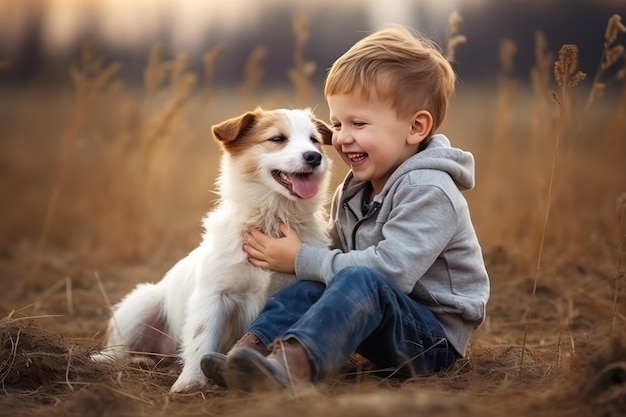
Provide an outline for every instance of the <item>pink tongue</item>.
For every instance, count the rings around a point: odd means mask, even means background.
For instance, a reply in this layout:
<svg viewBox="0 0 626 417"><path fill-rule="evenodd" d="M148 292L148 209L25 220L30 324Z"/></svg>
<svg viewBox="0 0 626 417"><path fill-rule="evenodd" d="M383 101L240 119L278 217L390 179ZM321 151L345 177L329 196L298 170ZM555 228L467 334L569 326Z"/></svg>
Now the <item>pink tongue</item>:
<svg viewBox="0 0 626 417"><path fill-rule="evenodd" d="M314 181L305 178L301 176L289 176L292 184L292 192L299 197L303 199L307 199L313 197L317 193L318 189L317 185Z"/></svg>

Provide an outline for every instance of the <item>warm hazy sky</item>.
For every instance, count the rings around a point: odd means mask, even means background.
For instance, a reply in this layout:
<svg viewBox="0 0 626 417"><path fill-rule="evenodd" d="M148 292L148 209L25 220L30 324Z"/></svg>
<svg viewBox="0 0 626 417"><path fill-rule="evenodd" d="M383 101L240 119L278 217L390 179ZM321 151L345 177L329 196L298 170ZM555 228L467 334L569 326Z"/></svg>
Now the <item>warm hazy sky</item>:
<svg viewBox="0 0 626 417"><path fill-rule="evenodd" d="M42 8L46 10L43 17L43 38L50 49L65 49L84 31L94 29L105 41L130 46L154 39L159 29L168 28L175 44L182 48L193 47L194 39L199 39L208 28L216 28L233 31L256 25L263 10L272 6L289 3L304 8L327 8L330 13L357 7L365 7L374 27L389 22L405 23L411 6L420 0L341 0L158 0L0 0L0 38L7 40L19 37L30 8ZM421 0L429 9L449 14L459 0ZM480 4L487 0L464 0L473 3Z"/></svg>
<svg viewBox="0 0 626 417"><path fill-rule="evenodd" d="M0 44L11 44L20 37L28 17L29 10L46 10L42 15L42 36L46 51L65 50L82 34L88 31L95 31L102 40L113 45L138 46L154 40L159 30L166 28L173 45L182 49L193 48L196 40L201 38L208 28L218 28L233 31L256 25L263 10L281 4L289 4L304 8L327 9L328 14L364 7L374 28L387 23L404 23L417 6L431 15L448 15L459 6L481 8L493 2L513 1L531 3L547 3L555 0L0 0ZM624 6L626 0L588 0L594 3L611 3Z"/></svg>
<svg viewBox="0 0 626 417"><path fill-rule="evenodd" d="M272 45L265 64L267 76L282 79L292 59L292 52L284 50L292 38L292 11L303 11L311 18L311 37L306 54L309 58L326 66L363 34L390 23L403 24L434 36L436 41L443 41L448 18L454 10L460 10L464 18L460 31L470 39L457 54L459 73L465 77L477 76L488 77L499 65L497 52L502 38L512 38L520 48L516 58L520 74L526 74L534 59L533 33L537 30L545 31L550 50L555 52L562 43L575 43L581 47L581 64L586 71L595 71L606 23L610 14L619 13L626 21L626 0L0 0L0 62L9 61L12 75L25 75L52 62L62 63L71 58L88 38L123 62L125 70L137 73L145 64L145 51L157 42L163 42L171 53L187 53L196 64L200 55L218 43L227 43L229 51L220 58L221 77L242 77L236 70L242 67L250 50L261 43ZM324 74L321 68L316 75Z"/></svg>

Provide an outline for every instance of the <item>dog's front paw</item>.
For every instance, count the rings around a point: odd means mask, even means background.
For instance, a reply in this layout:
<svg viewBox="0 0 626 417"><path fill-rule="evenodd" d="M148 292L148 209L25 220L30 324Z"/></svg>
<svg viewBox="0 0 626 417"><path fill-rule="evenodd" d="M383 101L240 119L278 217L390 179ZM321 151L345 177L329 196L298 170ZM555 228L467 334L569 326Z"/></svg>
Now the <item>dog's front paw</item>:
<svg viewBox="0 0 626 417"><path fill-rule="evenodd" d="M201 372L192 374L183 372L172 386L170 390L171 393L179 393L202 389L207 382L207 380Z"/></svg>
<svg viewBox="0 0 626 417"><path fill-rule="evenodd" d="M110 353L103 352L99 352L101 353L95 353L90 356L91 360L98 362L106 363L115 361L116 358L114 353L108 352Z"/></svg>

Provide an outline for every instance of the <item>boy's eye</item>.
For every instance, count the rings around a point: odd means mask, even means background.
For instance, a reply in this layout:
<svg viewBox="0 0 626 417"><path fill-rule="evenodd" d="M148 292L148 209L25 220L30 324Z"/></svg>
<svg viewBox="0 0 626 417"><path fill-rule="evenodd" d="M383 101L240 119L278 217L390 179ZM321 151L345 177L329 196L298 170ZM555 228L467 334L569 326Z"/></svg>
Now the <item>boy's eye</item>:
<svg viewBox="0 0 626 417"><path fill-rule="evenodd" d="M367 123L361 122L353 122L353 125L357 127L361 127L365 125Z"/></svg>
<svg viewBox="0 0 626 417"><path fill-rule="evenodd" d="M341 124L339 123L335 123L331 125L334 130L340 130L341 128Z"/></svg>

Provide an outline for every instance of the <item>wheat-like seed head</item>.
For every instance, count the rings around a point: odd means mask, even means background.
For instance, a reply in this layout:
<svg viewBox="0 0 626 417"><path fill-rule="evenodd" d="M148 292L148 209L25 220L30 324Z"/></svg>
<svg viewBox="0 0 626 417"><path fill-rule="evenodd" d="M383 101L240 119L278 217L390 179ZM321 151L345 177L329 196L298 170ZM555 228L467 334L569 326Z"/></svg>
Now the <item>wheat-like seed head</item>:
<svg viewBox="0 0 626 417"><path fill-rule="evenodd" d="M219 44L208 52L202 56L202 60L203 64L205 77L209 82L213 80L215 69L216 63L219 58L222 54L225 48L224 44Z"/></svg>
<svg viewBox="0 0 626 417"><path fill-rule="evenodd" d="M467 38L463 35L455 35L449 39L447 43L447 57L448 61L453 62L455 59L455 53L457 48L461 45L467 43Z"/></svg>
<svg viewBox="0 0 626 417"><path fill-rule="evenodd" d="M293 55L294 66L288 70L288 76L295 88L297 100L301 105L306 105L310 99L312 87L310 79L316 68L315 62L305 60L304 51L309 38L309 25L306 15L299 13L294 16L293 23L293 30L295 37L295 43Z"/></svg>
<svg viewBox="0 0 626 417"><path fill-rule="evenodd" d="M603 95L606 89L606 85L602 82L598 82L593 85L590 94L590 101L594 101L599 98Z"/></svg>
<svg viewBox="0 0 626 417"><path fill-rule="evenodd" d="M561 104L561 101L558 95L554 90L550 89L548 92L549 95L553 102L558 106L562 105Z"/></svg>
<svg viewBox="0 0 626 417"><path fill-rule="evenodd" d="M615 45L606 51L603 61L601 64L601 68L603 71L609 68L623 56L624 56L624 45Z"/></svg>
<svg viewBox="0 0 626 417"><path fill-rule="evenodd" d="M616 203L616 210L619 216L620 215L624 215L622 214L626 212L626 192L624 192L617 198Z"/></svg>
<svg viewBox="0 0 626 417"><path fill-rule="evenodd" d="M466 36L459 34L459 26L463 19L459 12L455 10L450 16L448 20L447 33L446 58L449 62L454 62L456 49L461 45L467 43L467 39Z"/></svg>
<svg viewBox="0 0 626 417"><path fill-rule="evenodd" d="M513 72L515 67L514 62L514 58L516 54L518 49L517 44L513 40L504 38L500 43L499 54L500 63L503 69L507 73Z"/></svg>
<svg viewBox="0 0 626 417"><path fill-rule="evenodd" d="M459 12L455 10L456 11L453 11L448 20L448 30L451 35L458 33L459 27L463 19Z"/></svg>
<svg viewBox="0 0 626 417"><path fill-rule="evenodd" d="M568 87L573 87L586 78L586 74L581 71L576 71L578 64L578 47L573 44L564 44L559 51L559 59L555 63L554 72L556 81L561 89Z"/></svg>
<svg viewBox="0 0 626 417"><path fill-rule="evenodd" d="M550 67L553 61L553 54L548 50L548 46L545 34L540 31L536 31L534 36L535 44L534 52L535 54L535 65L531 70L530 74L533 88L533 90L538 97L543 97L548 88L550 76Z"/></svg>
<svg viewBox="0 0 626 417"><path fill-rule="evenodd" d="M244 70L244 79L242 84L239 88L241 94L245 97L250 96L257 88L264 75L264 72L262 68L262 63L268 53L267 47L264 45L259 45L250 54L246 62Z"/></svg>
<svg viewBox="0 0 626 417"><path fill-rule="evenodd" d="M619 33L622 32L622 33L626 32L626 27L622 24L621 19L621 15L615 14L609 19L605 33L605 41L607 45L612 44L616 39Z"/></svg>
<svg viewBox="0 0 626 417"><path fill-rule="evenodd" d="M146 92L151 93L156 91L166 75L166 68L164 67L163 60L164 48L163 44L158 43L153 46L150 52L148 64L144 72L144 87Z"/></svg>

